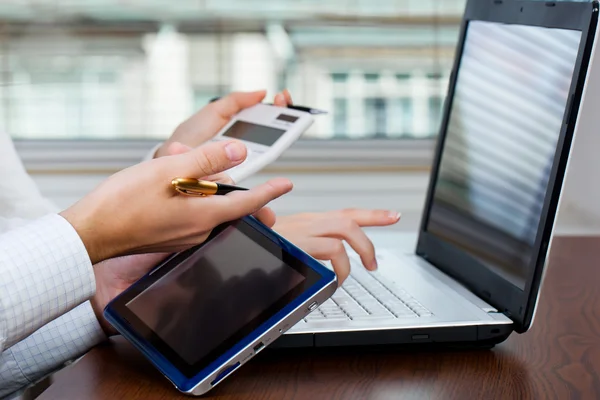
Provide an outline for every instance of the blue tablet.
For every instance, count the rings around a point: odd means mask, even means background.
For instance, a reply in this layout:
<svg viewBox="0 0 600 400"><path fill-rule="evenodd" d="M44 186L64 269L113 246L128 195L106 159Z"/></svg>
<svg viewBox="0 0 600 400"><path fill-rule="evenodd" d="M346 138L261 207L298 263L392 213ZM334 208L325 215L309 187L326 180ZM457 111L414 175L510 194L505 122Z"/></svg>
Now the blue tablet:
<svg viewBox="0 0 600 400"><path fill-rule="evenodd" d="M105 318L126 338L130 341L182 392L195 395L202 395L215 386L330 297L338 287L335 274L310 256L252 217L248 217L217 227L203 244L174 255L150 272L112 301L104 311Z"/></svg>

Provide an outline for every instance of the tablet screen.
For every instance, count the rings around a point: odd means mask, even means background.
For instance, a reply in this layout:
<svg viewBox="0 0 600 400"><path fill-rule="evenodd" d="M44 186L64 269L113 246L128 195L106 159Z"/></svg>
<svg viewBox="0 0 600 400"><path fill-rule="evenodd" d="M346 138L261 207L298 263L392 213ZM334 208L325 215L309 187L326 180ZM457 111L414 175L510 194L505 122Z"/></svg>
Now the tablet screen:
<svg viewBox="0 0 600 400"><path fill-rule="evenodd" d="M140 333L185 374L191 377L218 357L291 302L319 279L318 275L287 253L277 244L242 221L238 221L213 234L205 244L182 253L151 274L148 278L133 286L120 304L119 311Z"/></svg>
<svg viewBox="0 0 600 400"><path fill-rule="evenodd" d="M305 277L235 228L229 227L200 249L127 304L134 313L189 364L194 364L226 338L233 334L303 281Z"/></svg>

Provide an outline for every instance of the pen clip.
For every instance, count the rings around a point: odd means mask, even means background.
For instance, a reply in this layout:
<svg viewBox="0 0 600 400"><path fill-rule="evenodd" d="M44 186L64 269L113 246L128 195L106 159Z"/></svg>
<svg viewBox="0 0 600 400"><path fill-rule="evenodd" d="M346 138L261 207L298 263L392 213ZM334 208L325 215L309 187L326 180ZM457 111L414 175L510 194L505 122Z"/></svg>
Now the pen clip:
<svg viewBox="0 0 600 400"><path fill-rule="evenodd" d="M216 183L207 181L200 181L196 179L192 178L176 178L171 181L172 186L174 187L177 192L190 196L199 196L204 197L204 196L216 194L218 190L218 186Z"/></svg>
<svg viewBox="0 0 600 400"><path fill-rule="evenodd" d="M196 192L192 190L176 186L174 186L175 190L180 193L186 195L191 196L202 197L206 197L206 194L200 192Z"/></svg>

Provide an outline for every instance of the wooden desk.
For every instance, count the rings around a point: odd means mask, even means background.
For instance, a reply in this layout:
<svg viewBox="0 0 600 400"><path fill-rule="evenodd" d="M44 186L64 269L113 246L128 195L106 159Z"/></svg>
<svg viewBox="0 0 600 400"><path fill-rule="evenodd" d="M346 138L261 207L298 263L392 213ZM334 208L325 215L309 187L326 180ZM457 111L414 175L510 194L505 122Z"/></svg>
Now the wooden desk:
<svg viewBox="0 0 600 400"><path fill-rule="evenodd" d="M551 261L534 326L531 331L523 335L513 334L509 339L492 350L428 352L404 352L397 350L380 351L372 349L327 352L319 351L283 352L265 351L206 396L221 399L311 399L544 399L600 399L600 238L558 238L554 243L551 254ZM76 364L58 375L53 385L41 395L40 400L91 399L158 399L185 398L126 342L119 338L92 351Z"/></svg>

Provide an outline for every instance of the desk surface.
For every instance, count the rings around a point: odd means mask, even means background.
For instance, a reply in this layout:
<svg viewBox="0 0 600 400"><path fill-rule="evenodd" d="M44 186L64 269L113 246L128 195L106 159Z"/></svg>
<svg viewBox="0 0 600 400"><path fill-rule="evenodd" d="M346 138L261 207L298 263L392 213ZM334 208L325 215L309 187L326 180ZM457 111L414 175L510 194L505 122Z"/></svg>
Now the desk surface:
<svg viewBox="0 0 600 400"><path fill-rule="evenodd" d="M229 399L422 399L600 399L600 273L596 271L600 257L600 238L557 238L552 248L550 265L533 329L524 335L513 334L509 339L492 350L428 352L403 352L399 350L313 351L291 352L266 351L237 372L229 379L209 393L208 398ZM188 398L181 395L123 339L117 338L106 345L96 348L74 365L58 374L54 384L38 399L155 399Z"/></svg>

